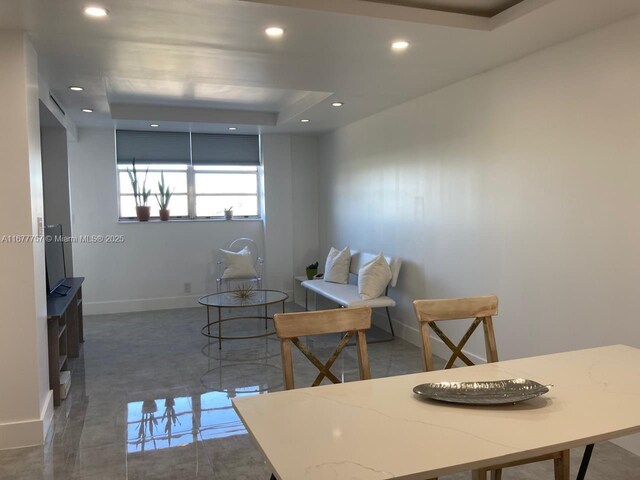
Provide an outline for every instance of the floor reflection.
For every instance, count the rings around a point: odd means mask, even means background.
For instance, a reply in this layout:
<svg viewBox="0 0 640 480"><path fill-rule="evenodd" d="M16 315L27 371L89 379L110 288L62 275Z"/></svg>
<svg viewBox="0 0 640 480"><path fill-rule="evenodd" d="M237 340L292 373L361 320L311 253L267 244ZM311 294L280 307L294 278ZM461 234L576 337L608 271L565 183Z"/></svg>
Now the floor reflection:
<svg viewBox="0 0 640 480"><path fill-rule="evenodd" d="M202 439L204 440L224 438L229 436L246 434L247 432L231 404L231 399L265 393L267 390L266 386L252 386L235 389L231 389L227 392L209 392L200 396L201 406L199 412L200 430Z"/></svg>
<svg viewBox="0 0 640 480"><path fill-rule="evenodd" d="M143 452L149 449L157 450L171 447L180 446L197 441L198 430L194 422L189 399L185 397L170 398L127 403L127 453ZM162 412L158 412L158 404L164 405Z"/></svg>
<svg viewBox="0 0 640 480"><path fill-rule="evenodd" d="M189 397L171 397L129 402L127 406L127 453L131 454L182 446L202 440L220 439L236 435L243 435L247 432L232 406L231 399L265 393L269 390L268 385L245 386L221 391L212 391Z"/></svg>

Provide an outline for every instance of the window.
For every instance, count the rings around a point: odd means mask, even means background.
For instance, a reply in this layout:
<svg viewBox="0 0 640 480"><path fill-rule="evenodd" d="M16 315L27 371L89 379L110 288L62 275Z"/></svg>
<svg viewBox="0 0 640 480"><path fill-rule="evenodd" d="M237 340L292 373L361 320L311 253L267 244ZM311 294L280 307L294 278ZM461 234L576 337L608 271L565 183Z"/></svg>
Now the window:
<svg viewBox="0 0 640 480"><path fill-rule="evenodd" d="M119 196L119 218L124 219L136 219L135 200L128 171L133 167L132 158L136 159L136 168L141 190L143 181L146 188L152 191L147 203L151 208L151 217L159 217L159 206L154 195L159 193L158 184L163 173L165 182L173 191L169 206L172 218L224 218L224 210L233 207L234 217L259 217L260 207L260 188L259 143L257 135L241 135L196 134L165 132L138 132L117 130L116 135Z"/></svg>
<svg viewBox="0 0 640 480"><path fill-rule="evenodd" d="M188 165L138 164L136 161L137 176L142 188L142 182L145 182L145 188L151 190L151 195L146 204L151 207L151 217L159 217L159 206L155 196L159 193L158 186L162 172L164 175L165 185L169 185L173 192L169 205L171 216L175 218L189 218L188 195ZM136 218L135 200L131 183L127 169L132 169L132 164L118 163L118 176L120 191L120 205L119 216L124 219Z"/></svg>
<svg viewBox="0 0 640 480"><path fill-rule="evenodd" d="M198 217L215 217L224 215L224 210L233 207L234 216L258 216L259 209L258 200L258 167L252 166L196 166L194 170L195 211Z"/></svg>

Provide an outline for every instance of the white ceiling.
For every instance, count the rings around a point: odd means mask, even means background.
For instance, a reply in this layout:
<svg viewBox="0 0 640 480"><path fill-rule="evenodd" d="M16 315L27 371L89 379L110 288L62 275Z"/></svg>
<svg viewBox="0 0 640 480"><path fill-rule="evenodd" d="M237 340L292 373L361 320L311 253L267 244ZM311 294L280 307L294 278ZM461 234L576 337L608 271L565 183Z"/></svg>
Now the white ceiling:
<svg viewBox="0 0 640 480"><path fill-rule="evenodd" d="M435 24L411 22L379 18L380 10L371 17L317 10L318 0L280 0L306 7L296 8L235 0L96 0L111 11L108 19L89 19L82 14L84 0L0 0L0 28L21 28L29 32L39 56L40 69L57 99L78 126L108 126L142 127L161 119L161 128L193 128L202 131L224 131L238 121L238 132L325 132L566 39L640 11L638 0L526 0L491 19L476 17L483 21L501 19L490 27L450 27L446 21ZM267 39L263 30L272 24L286 28L283 39ZM402 38L412 43L408 50L400 54L390 52L390 42ZM113 121L109 103L118 104L121 119ZM406 13L408 7L385 6L390 18L397 18L395 7ZM68 85L85 86L84 93L69 92ZM335 0L322 0L323 10L338 4ZM95 114L82 114L81 107L94 108ZM346 102L342 108L330 107L335 100ZM309 118L312 122L301 125L300 118ZM355 5L357 0L340 0ZM192 112L194 121L186 122Z"/></svg>

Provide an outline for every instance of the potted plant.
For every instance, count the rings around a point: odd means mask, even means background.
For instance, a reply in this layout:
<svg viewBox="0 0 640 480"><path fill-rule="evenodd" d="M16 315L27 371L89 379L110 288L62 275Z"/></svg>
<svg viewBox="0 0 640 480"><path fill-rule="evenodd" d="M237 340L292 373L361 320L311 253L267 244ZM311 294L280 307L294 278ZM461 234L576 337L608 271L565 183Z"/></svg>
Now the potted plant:
<svg viewBox="0 0 640 480"><path fill-rule="evenodd" d="M310 280L314 278L317 275L319 263L316 261L315 263L311 264L306 267L306 274L308 279Z"/></svg>
<svg viewBox="0 0 640 480"><path fill-rule="evenodd" d="M157 201L159 205L159 215L161 221L166 221L169 219L170 213L168 209L168 205L173 192L169 187L165 185L164 174L162 170L161 175L161 179L158 183L159 196L157 193L155 196Z"/></svg>
<svg viewBox="0 0 640 480"><path fill-rule="evenodd" d="M233 217L233 206L230 207L224 210L224 215L226 220L231 220Z"/></svg>
<svg viewBox="0 0 640 480"><path fill-rule="evenodd" d="M148 199L151 194L151 190L146 188L146 182L148 171L147 167L141 189L139 182L134 158L132 161L132 169L127 168L127 172L129 176L132 186L134 197L136 204L136 213L139 221L148 221L150 216L150 208L147 204Z"/></svg>

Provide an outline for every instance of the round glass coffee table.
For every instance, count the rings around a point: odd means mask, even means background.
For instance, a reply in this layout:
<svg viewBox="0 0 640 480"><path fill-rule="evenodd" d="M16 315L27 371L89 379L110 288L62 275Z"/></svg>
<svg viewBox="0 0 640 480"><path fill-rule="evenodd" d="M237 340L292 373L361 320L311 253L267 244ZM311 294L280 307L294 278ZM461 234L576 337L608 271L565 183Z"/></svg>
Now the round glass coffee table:
<svg viewBox="0 0 640 480"><path fill-rule="evenodd" d="M275 290L250 290L245 292L231 291L207 295L199 298L198 302L207 307L207 324L201 329L201 333L210 338L218 339L219 347L220 350L222 345L222 340L259 338L275 334L275 331L267 331L263 334L239 336L222 336L222 323L228 321L244 319L264 319L265 323L265 330L268 328L267 320L273 320L273 317L268 316L268 306L274 304L282 303L282 313L285 313L285 302L288 298L287 294L283 292ZM227 318L222 318L222 309L246 308L247 307L264 307L264 316L235 316ZM210 315L210 308L217 308L217 320L212 321ZM217 324L217 335L211 333L211 328Z"/></svg>

